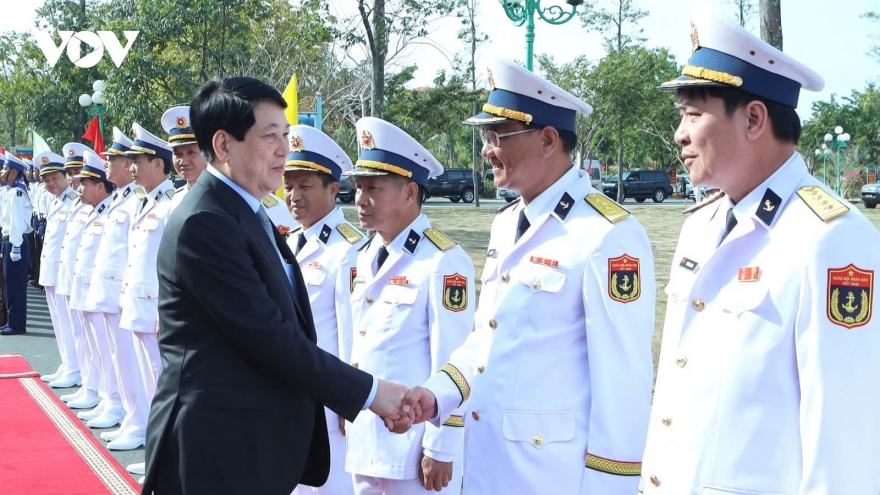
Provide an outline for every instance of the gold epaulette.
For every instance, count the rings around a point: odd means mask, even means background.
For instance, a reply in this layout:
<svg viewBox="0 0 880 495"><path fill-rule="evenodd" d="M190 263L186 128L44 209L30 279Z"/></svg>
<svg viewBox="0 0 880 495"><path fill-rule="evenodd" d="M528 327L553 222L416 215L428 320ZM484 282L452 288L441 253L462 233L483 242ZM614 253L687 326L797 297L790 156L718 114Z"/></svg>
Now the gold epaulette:
<svg viewBox="0 0 880 495"><path fill-rule="evenodd" d="M798 189L797 194L816 215L824 222L828 222L849 212L849 207L837 198L833 196L818 186L805 186Z"/></svg>
<svg viewBox="0 0 880 495"><path fill-rule="evenodd" d="M630 212L617 203L600 193L593 193L588 195L584 198L587 203L608 220L612 224L624 219L630 215Z"/></svg>
<svg viewBox="0 0 880 495"><path fill-rule="evenodd" d="M457 245L456 242L438 230L433 228L429 228L424 231L425 236L442 251L446 251Z"/></svg>
<svg viewBox="0 0 880 495"><path fill-rule="evenodd" d="M351 244L354 244L359 241L364 237L362 233L348 224L346 223L341 223L336 226L337 231Z"/></svg>
<svg viewBox="0 0 880 495"><path fill-rule="evenodd" d="M72 201L78 198L79 196L76 192L72 191L69 193L68 193L67 197Z"/></svg>
<svg viewBox="0 0 880 495"><path fill-rule="evenodd" d="M279 202L274 196L270 195L269 195L264 198L263 197L262 204L267 208L271 208L277 205Z"/></svg>
<svg viewBox="0 0 880 495"><path fill-rule="evenodd" d="M169 189L165 191L165 195L168 196L169 199L173 199L173 198L176 193L177 192L173 189Z"/></svg>
<svg viewBox="0 0 880 495"><path fill-rule="evenodd" d="M443 426L458 427L464 427L464 421L462 417L458 415L454 415L449 417L443 424Z"/></svg>
<svg viewBox="0 0 880 495"><path fill-rule="evenodd" d="M136 188L135 191L137 198L142 200L145 196L146 198L146 192L141 188Z"/></svg>
<svg viewBox="0 0 880 495"><path fill-rule="evenodd" d="M695 212L710 204L711 204L725 196L724 192L719 190L712 194L704 198L701 202L690 207L685 209L683 213L688 214Z"/></svg>

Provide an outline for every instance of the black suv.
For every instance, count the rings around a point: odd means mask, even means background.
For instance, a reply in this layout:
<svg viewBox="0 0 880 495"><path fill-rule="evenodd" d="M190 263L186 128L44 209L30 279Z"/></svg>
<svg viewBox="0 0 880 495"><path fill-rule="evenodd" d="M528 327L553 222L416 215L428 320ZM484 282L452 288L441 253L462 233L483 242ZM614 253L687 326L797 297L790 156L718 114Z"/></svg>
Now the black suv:
<svg viewBox="0 0 880 495"><path fill-rule="evenodd" d="M344 203L352 203L355 198L355 183L353 177L349 176L345 176L347 177L342 177L340 181L339 180L340 186L337 195L337 199Z"/></svg>
<svg viewBox="0 0 880 495"><path fill-rule="evenodd" d="M473 171L470 169L447 169L440 175L435 177L429 178L426 189L427 197L444 197L448 198L453 202L463 201L466 203L470 203L474 201L475 195L473 185ZM484 194L484 185L481 178L478 173L478 194Z"/></svg>
<svg viewBox="0 0 880 495"><path fill-rule="evenodd" d="M669 175L666 171L648 170L637 170L623 173L624 198L633 198L640 204L650 197L656 203L661 203L674 192ZM617 175L613 175L603 185L603 192L611 198L617 200Z"/></svg>

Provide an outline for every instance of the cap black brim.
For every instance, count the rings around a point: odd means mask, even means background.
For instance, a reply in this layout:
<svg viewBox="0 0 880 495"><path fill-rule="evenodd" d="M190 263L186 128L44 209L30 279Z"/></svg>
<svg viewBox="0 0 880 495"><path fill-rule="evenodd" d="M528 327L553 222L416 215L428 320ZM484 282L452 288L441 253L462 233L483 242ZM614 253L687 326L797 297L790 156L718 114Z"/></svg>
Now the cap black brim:
<svg viewBox="0 0 880 495"><path fill-rule="evenodd" d="M657 89L664 90L673 90L691 87L734 87L730 85L704 79L695 78L688 76L680 76L679 78L662 83Z"/></svg>

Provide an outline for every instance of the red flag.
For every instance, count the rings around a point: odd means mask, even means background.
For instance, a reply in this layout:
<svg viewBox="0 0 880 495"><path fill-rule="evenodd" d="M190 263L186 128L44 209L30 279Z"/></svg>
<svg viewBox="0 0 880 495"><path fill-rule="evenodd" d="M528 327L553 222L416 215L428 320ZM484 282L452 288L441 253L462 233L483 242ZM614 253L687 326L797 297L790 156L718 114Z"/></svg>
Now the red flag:
<svg viewBox="0 0 880 495"><path fill-rule="evenodd" d="M104 151L104 145L102 136L100 130L100 123L99 116L96 115L89 125L85 133L82 137L91 141L94 143L94 151L99 154Z"/></svg>

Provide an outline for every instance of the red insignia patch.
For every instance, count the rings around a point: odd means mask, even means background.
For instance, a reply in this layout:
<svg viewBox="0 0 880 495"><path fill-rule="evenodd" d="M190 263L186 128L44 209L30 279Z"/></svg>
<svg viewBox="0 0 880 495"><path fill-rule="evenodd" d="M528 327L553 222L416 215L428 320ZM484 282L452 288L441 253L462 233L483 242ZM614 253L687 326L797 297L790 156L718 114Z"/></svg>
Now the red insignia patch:
<svg viewBox="0 0 880 495"><path fill-rule="evenodd" d="M738 269L738 281L743 282L754 282L759 280L760 274L760 267L743 267Z"/></svg>
<svg viewBox="0 0 880 495"><path fill-rule="evenodd" d="M393 276L389 281L389 285L409 285L409 283L408 279L404 276Z"/></svg>
<svg viewBox="0 0 880 495"><path fill-rule="evenodd" d="M444 276L443 293L443 307L454 312L459 312L466 309L468 303L467 278L457 273L453 275Z"/></svg>
<svg viewBox="0 0 880 495"><path fill-rule="evenodd" d="M850 329L865 325L869 322L872 316L874 270L862 270L851 264L843 268L828 270L827 308L827 316L832 323Z"/></svg>
<svg viewBox="0 0 880 495"><path fill-rule="evenodd" d="M350 291L353 292L355 285L355 281L357 277L357 268L353 266L350 270Z"/></svg>
<svg viewBox="0 0 880 495"><path fill-rule="evenodd" d="M558 261L540 257L532 256L530 258L530 262L537 264L544 265L552 267L558 267Z"/></svg>
<svg viewBox="0 0 880 495"><path fill-rule="evenodd" d="M289 227L281 225L276 226L276 227L278 231L282 236L286 236L290 231L291 230Z"/></svg>
<svg viewBox="0 0 880 495"><path fill-rule="evenodd" d="M625 304L638 300L640 296L640 263L639 259L624 255L617 258L608 259L609 270L608 292L612 300Z"/></svg>

